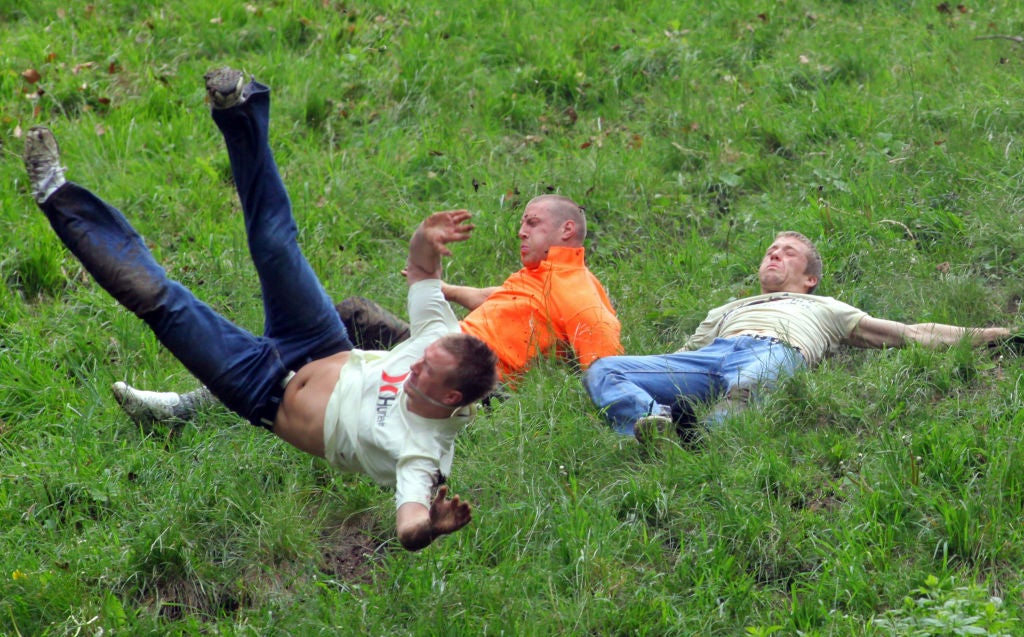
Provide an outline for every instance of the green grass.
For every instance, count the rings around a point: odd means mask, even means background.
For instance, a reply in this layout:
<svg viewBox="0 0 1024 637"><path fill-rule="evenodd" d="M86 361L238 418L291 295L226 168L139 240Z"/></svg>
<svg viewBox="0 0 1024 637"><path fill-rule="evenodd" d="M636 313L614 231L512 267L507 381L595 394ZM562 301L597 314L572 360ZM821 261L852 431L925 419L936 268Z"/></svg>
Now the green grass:
<svg viewBox="0 0 1024 637"><path fill-rule="evenodd" d="M674 351L713 305L756 292L755 267L776 230L797 229L817 241L826 261L822 292L891 320L1020 326L1024 262L1021 189L1024 47L991 35L1024 36L1024 7L1005 1L962 6L908 1L838 2L451 2L65 3L0 3L0 179L0 460L0 635L138 634L893 635L1014 634L1023 630L1024 506L1020 358L983 349L843 351L691 447L667 445L648 454L609 430L567 365L547 360L529 373L515 393L460 435L452 485L476 507L472 525L418 554L404 553L393 536L393 500L367 479L339 474L220 409L209 409L193 427L140 431L120 413L107 388L115 379L163 389L189 390L195 383L139 322L109 299L62 247L30 199L19 154L25 129L40 122L55 129L72 179L95 189L132 219L171 274L238 323L259 331L261 310L223 145L203 106L202 73L218 65L241 66L275 89L271 142L293 200L306 254L336 297L358 292L400 311L405 295L399 272L414 224L434 209L473 210L478 231L445 265L448 281L493 286L518 267L515 233L525 200L556 191L585 203L589 218L588 261L614 298L629 354Z"/></svg>

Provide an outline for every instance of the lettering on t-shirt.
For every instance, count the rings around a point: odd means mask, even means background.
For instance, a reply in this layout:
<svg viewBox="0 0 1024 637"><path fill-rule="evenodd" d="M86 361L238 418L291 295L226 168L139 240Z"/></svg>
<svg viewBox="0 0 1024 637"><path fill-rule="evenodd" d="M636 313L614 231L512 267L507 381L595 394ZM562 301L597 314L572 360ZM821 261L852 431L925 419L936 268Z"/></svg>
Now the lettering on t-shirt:
<svg viewBox="0 0 1024 637"><path fill-rule="evenodd" d="M784 294L765 299L749 302L731 310L723 315L719 323L719 333L728 332L730 320L739 320L751 313L762 311L767 308L755 307L767 303L780 302L772 307L777 309L779 313L789 313L785 316L792 318L796 314L808 311L812 314L820 307L820 303L815 299L793 296ZM785 338L789 336L787 327L779 324L774 331L778 337ZM788 310L787 306L793 308Z"/></svg>
<svg viewBox="0 0 1024 637"><path fill-rule="evenodd" d="M398 375L394 375L390 374L386 371L382 371L381 383L378 390L376 405L376 422L377 426L382 426L388 410L397 398L399 392L404 382L411 372L406 371Z"/></svg>

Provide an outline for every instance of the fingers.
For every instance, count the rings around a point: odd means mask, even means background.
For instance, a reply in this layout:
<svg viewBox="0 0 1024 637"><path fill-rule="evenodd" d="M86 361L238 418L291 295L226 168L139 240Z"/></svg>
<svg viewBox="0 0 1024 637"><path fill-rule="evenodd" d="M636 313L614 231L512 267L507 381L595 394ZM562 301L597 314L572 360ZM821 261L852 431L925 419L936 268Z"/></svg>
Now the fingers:
<svg viewBox="0 0 1024 637"><path fill-rule="evenodd" d="M471 508L469 504L461 500L461 497L457 494L453 496L450 500L447 500L449 489L447 485L441 485L437 491L433 503L435 506L444 505L451 509L455 510L464 509L468 511Z"/></svg>
<svg viewBox="0 0 1024 637"><path fill-rule="evenodd" d="M432 224L437 223L443 223L460 224L469 219L472 215L467 209L436 212L427 217L427 222Z"/></svg>
<svg viewBox="0 0 1024 637"><path fill-rule="evenodd" d="M447 485L441 485L430 508L430 521L433 531L437 534L446 534L454 532L468 524L472 519L472 507L457 495L453 496L451 500L447 500L448 490Z"/></svg>
<svg viewBox="0 0 1024 637"><path fill-rule="evenodd" d="M450 211L449 214L451 219L453 223L460 223L472 217L471 213L468 210L462 209L460 210Z"/></svg>
<svg viewBox="0 0 1024 637"><path fill-rule="evenodd" d="M449 226L448 231L456 233L470 233L475 227L475 225L464 223L473 216L468 210L455 210L434 213L427 218L428 225L444 225Z"/></svg>
<svg viewBox="0 0 1024 637"><path fill-rule="evenodd" d="M438 489L435 496L434 501L436 502L445 500L448 492L448 485L441 485Z"/></svg>

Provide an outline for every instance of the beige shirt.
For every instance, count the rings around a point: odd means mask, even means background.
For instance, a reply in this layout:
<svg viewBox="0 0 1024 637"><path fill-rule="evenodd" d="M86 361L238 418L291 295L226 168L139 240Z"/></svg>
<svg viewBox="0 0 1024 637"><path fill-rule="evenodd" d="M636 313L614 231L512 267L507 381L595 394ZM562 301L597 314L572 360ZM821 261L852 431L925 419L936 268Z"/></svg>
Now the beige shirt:
<svg viewBox="0 0 1024 637"><path fill-rule="evenodd" d="M419 360L427 346L446 334L460 331L458 321L442 294L439 279L426 279L410 286L408 295L411 335L409 339L390 351L374 351L352 350L328 403L324 426L325 457L332 466L343 472L365 473L382 486L395 487L397 507L408 502L418 502L429 508L433 489L442 475L449 475L452 464L455 436L471 419L473 412L469 407L459 408L447 419L427 419L412 413L407 409L404 385L412 364Z"/></svg>
<svg viewBox="0 0 1024 637"><path fill-rule="evenodd" d="M833 298L814 295L783 292L756 296L738 300L712 310L688 340L681 351L691 351L708 345L716 338L728 338L744 334L757 334L776 337L800 351L809 366L815 365L849 336L867 313Z"/></svg>

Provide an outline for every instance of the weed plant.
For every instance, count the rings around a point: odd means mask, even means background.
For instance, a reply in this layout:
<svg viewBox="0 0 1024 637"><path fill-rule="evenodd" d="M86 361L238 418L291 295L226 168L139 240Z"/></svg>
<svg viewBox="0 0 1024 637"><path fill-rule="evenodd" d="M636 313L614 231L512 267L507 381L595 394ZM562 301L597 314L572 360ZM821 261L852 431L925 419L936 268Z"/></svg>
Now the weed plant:
<svg viewBox="0 0 1024 637"><path fill-rule="evenodd" d="M368 480L339 474L219 408L210 408L191 426L139 429L120 413L107 389L114 380L176 391L196 384L137 320L101 291L62 247L30 199L20 156L24 132L35 123L52 126L62 144L69 175L126 211L169 272L234 321L260 331L259 299L222 141L205 111L201 75L217 65L242 67L273 88L272 146L291 194L305 252L333 295L363 294L401 312L405 297L400 271L410 231L430 211L467 207L479 228L445 265L448 281L493 286L518 267L516 229L526 200L553 191L582 201L589 216L588 260L617 305L627 353L674 351L712 306L756 292L756 264L777 230L795 229L815 239L826 261L820 292L897 321L1018 326L1023 295L1024 5L1008 1L959 4L907 0L750 2L351 1L0 2L0 180L0 557L0 633L12 635L191 634L258 635L901 635L1020 634L1024 588L1024 455L1020 359L1011 351L968 348L840 352L691 446L667 443L647 453L612 431L593 408L573 368L557 360L539 362L513 393L461 434L451 484L476 507L473 524L418 554L403 552L393 536L393 498Z"/></svg>

